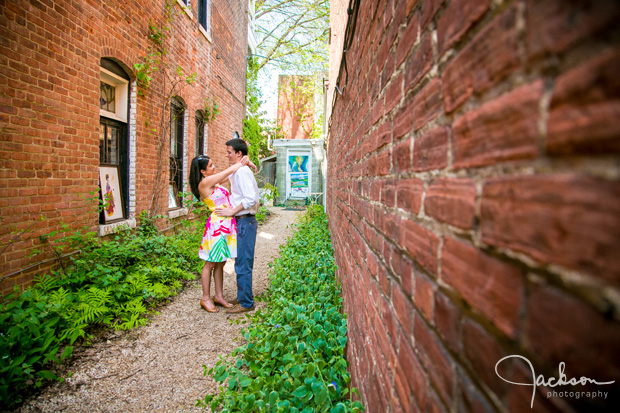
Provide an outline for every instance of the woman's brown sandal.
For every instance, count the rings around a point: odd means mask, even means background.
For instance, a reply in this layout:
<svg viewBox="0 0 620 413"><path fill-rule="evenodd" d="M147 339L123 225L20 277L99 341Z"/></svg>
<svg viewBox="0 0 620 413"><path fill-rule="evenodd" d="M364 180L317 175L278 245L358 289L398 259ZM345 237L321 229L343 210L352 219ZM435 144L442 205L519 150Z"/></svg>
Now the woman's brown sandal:
<svg viewBox="0 0 620 413"><path fill-rule="evenodd" d="M213 309L209 309L203 301L201 298L200 303L201 307L206 311L212 313L217 313L220 311L215 307L215 303L214 302L214 307ZM207 301L211 301L213 300L209 300Z"/></svg>
<svg viewBox="0 0 620 413"><path fill-rule="evenodd" d="M215 297L212 297L212 300L215 305L219 305L226 308L230 308L234 307L234 305L229 303L225 303L220 301Z"/></svg>

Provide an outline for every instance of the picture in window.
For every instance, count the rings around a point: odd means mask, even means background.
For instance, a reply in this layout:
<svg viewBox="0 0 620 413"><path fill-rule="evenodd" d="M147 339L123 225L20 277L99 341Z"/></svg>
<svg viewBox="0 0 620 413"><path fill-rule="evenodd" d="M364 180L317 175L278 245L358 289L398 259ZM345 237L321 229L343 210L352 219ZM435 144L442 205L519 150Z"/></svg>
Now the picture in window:
<svg viewBox="0 0 620 413"><path fill-rule="evenodd" d="M103 211L104 219L106 223L124 218L121 185L119 178L119 168L116 166L99 166L99 174L101 194L103 205Z"/></svg>

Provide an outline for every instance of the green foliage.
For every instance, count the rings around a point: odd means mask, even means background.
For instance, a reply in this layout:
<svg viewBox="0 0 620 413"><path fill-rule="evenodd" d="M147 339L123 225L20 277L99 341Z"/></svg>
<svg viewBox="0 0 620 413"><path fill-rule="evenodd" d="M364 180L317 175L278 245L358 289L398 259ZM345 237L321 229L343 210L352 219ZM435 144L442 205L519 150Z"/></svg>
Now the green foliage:
<svg viewBox="0 0 620 413"><path fill-rule="evenodd" d="M146 55L142 57L140 62L134 64L139 91L139 95L144 96L146 90L148 90L151 82L156 72L166 69L166 60L168 53L166 47L167 33L170 29L170 25L175 14L173 3L169 0L164 0L164 17L162 21L156 24L151 21L149 23L149 33L148 37L151 41L154 47L148 47ZM196 79L196 72L189 75L185 74L182 67L177 65L174 69L170 68L171 75L173 72L175 76L173 80L170 95L173 96L177 85L184 83L191 85L195 83Z"/></svg>
<svg viewBox="0 0 620 413"><path fill-rule="evenodd" d="M256 165L260 165L259 159L270 155L271 153L268 148L266 136L263 133L263 129L259 122L259 118L251 116L243 120L243 136L248 144L248 155L251 161Z"/></svg>
<svg viewBox="0 0 620 413"><path fill-rule="evenodd" d="M261 206L256 214L256 217L258 224L261 224L266 221L267 218L270 214L269 210L266 207L262 206Z"/></svg>
<svg viewBox="0 0 620 413"><path fill-rule="evenodd" d="M209 123L210 122L214 120L216 116L220 113L219 105L218 105L215 96L212 101L209 98L205 98L205 102L203 110L204 110L205 114L205 122Z"/></svg>
<svg viewBox="0 0 620 413"><path fill-rule="evenodd" d="M246 106L249 113L256 117L260 117L266 113L260 111L260 107L263 102L262 99L262 93L259 86L258 77L258 72L259 68L256 57L250 56L248 59L248 64L246 74Z"/></svg>
<svg viewBox="0 0 620 413"><path fill-rule="evenodd" d="M156 25L151 21L149 23L149 27L150 33L149 37L154 43L158 45L162 45L165 38L165 34L164 31L169 29L168 28L168 27L161 28Z"/></svg>
<svg viewBox="0 0 620 413"><path fill-rule="evenodd" d="M270 289L266 296L269 311L265 313L259 310L253 315L246 315L251 324L243 333L248 343L232 352L232 358L219 360L216 367L204 372L222 384L218 395L208 395L197 403L214 411L233 412L358 412L364 409L360 401L352 401L352 394L348 387L350 381L344 349L347 341L346 316L342 314L342 300L335 276L335 267L326 216L321 207L309 207L307 213L298 225L298 230L281 250L280 255L272 264Z"/></svg>
<svg viewBox="0 0 620 413"><path fill-rule="evenodd" d="M37 277L35 285L21 293L17 287L15 292L0 299L0 411L20 402L22 391L28 387L38 387L45 381L59 378L50 370L54 363L58 363L71 355L75 344L88 344L91 337L89 333L95 326L110 326L118 330L129 329L146 324L157 302L176 294L182 286L181 280L194 278L202 265L195 252L202 233L201 223L196 221L174 236L168 237L159 234L153 222L154 217L142 212L139 227L135 232L127 230L108 241L102 241L91 233L66 235L53 240L57 232L46 237L58 253L72 250L81 252L71 256L69 264L54 271L51 276Z"/></svg>
<svg viewBox="0 0 620 413"><path fill-rule="evenodd" d="M278 196L279 198L279 192L277 188L277 187L268 183L264 185L262 189L266 190L264 197L267 203L268 201L275 200Z"/></svg>
<svg viewBox="0 0 620 413"><path fill-rule="evenodd" d="M328 50L330 5L328 0L257 0L256 5L256 27L257 47L259 54L256 64L258 70L271 63L277 64L283 70L298 73L302 72L311 73L317 70L325 71L329 58Z"/></svg>
<svg viewBox="0 0 620 413"><path fill-rule="evenodd" d="M323 133L324 121L324 117L323 112L321 107L321 112L320 112L311 132L310 139L322 139L324 138Z"/></svg>
<svg viewBox="0 0 620 413"><path fill-rule="evenodd" d="M301 101L312 104L314 111L302 110L294 115L302 117L301 123L313 139L322 138L322 120L318 117L323 111L323 80L327 75L329 56L328 52L329 34L329 0L258 0L255 4L257 52L248 59L246 101L250 116L255 117L265 132L274 139L285 138L275 125L271 126L265 118L265 112L260 110L263 101L258 79L266 79L277 74L300 75L310 75L313 79L311 87ZM313 127L309 128L302 118L313 116ZM266 146L267 136L263 136L262 140ZM298 109L302 106L293 106Z"/></svg>
<svg viewBox="0 0 620 413"><path fill-rule="evenodd" d="M149 88L153 73L157 71L161 62L161 52L149 49L149 53L142 57L142 61L133 65L136 73L137 82L141 89L139 92L142 96L144 94L143 90L145 90Z"/></svg>
<svg viewBox="0 0 620 413"><path fill-rule="evenodd" d="M151 216L145 209L138 214L138 226L137 231L144 236L155 236L159 231L155 223L157 218L163 218L163 215L157 215Z"/></svg>

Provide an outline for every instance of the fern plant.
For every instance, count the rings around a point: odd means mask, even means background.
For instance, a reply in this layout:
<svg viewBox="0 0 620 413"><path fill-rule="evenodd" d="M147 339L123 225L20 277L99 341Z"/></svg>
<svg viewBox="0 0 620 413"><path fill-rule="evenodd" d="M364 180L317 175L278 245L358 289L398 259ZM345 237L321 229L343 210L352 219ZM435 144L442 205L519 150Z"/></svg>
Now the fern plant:
<svg viewBox="0 0 620 413"><path fill-rule="evenodd" d="M36 388L49 380L60 380L53 371L53 365L71 356L74 345L88 345L92 328L96 326L109 326L118 329L130 329L147 324L157 301L175 294L182 288L182 281L195 278L200 266L196 251L203 229L195 226L198 222L187 226L176 235L167 238L155 231L146 223L142 230L126 232L110 241L102 241L88 233L56 234L47 238L50 245L58 251L82 251L70 257L68 264L53 271L51 275L38 277L34 286L22 292L18 290L0 299L0 391L0 410L11 408L20 402L22 390L33 384Z"/></svg>

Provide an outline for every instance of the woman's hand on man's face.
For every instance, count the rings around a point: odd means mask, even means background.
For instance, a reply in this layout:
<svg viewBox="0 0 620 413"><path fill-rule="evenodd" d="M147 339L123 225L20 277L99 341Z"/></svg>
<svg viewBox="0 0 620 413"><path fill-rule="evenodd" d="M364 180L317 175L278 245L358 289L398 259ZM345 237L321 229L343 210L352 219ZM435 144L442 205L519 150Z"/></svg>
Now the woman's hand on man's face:
<svg viewBox="0 0 620 413"><path fill-rule="evenodd" d="M257 166L251 162L248 156L246 155L241 158L240 163L245 166L248 166L254 170L254 172L255 174L258 170Z"/></svg>

